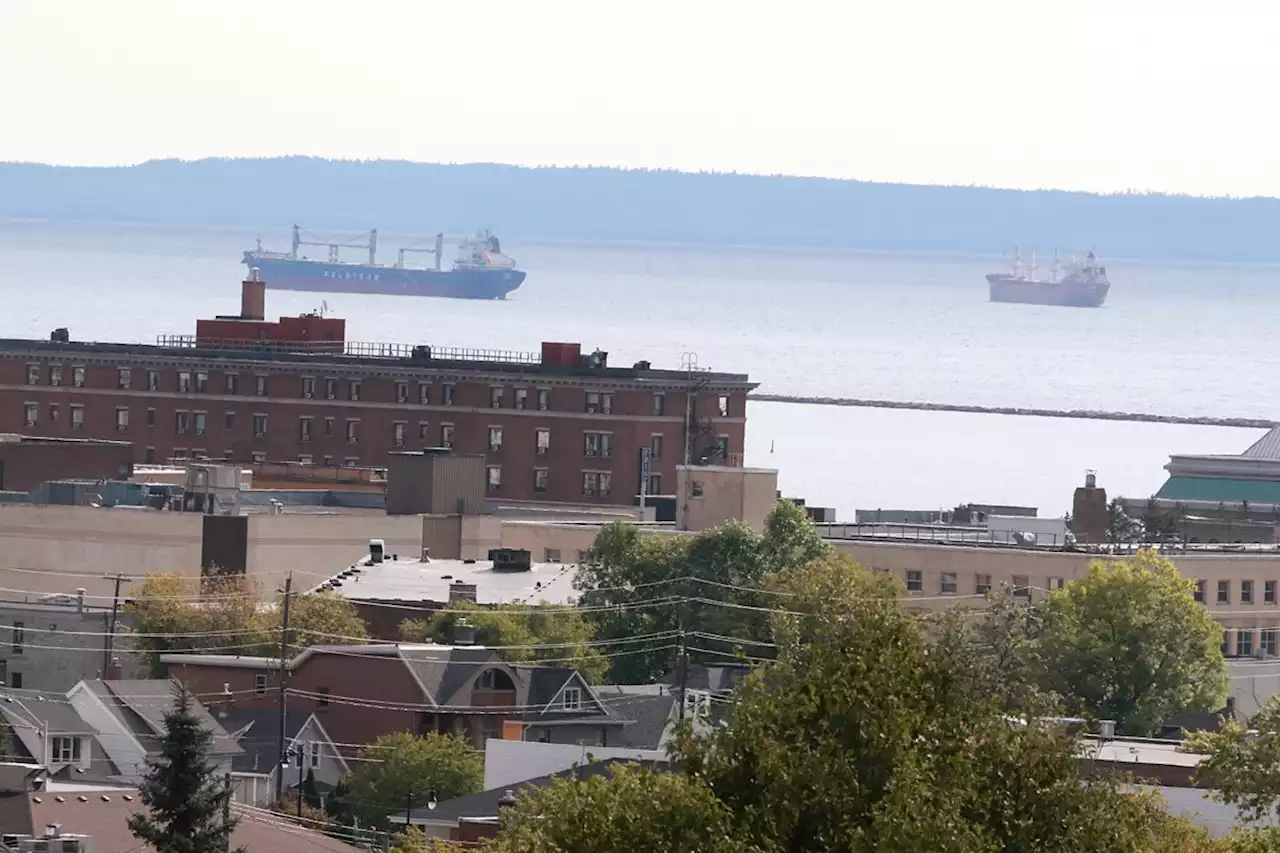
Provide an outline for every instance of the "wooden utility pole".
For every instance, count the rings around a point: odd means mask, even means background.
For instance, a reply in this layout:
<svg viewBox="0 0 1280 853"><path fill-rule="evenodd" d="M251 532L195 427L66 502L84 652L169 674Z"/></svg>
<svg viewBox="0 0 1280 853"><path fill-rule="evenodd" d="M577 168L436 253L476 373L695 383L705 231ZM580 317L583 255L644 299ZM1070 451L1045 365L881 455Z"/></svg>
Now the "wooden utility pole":
<svg viewBox="0 0 1280 853"><path fill-rule="evenodd" d="M278 733L279 758L276 776L275 802L279 802L283 792L283 774L288 761L286 716L287 712L287 685L288 639L290 607L292 592L292 577L291 572L287 577L283 596L279 662Z"/></svg>
<svg viewBox="0 0 1280 853"><path fill-rule="evenodd" d="M105 579L114 581L114 587L113 602L108 632L104 645L104 653L101 678L106 679L110 665L118 619L118 611L121 585L125 582L132 582L132 580L121 573L111 576L105 576Z"/></svg>

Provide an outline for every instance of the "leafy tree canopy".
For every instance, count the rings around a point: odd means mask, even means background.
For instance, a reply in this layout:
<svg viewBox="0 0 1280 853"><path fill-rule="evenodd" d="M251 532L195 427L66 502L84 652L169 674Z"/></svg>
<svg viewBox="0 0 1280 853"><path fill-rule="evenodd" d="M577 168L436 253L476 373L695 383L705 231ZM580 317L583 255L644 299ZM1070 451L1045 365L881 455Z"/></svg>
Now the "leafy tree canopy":
<svg viewBox="0 0 1280 853"><path fill-rule="evenodd" d="M483 761L467 741L447 735L432 733L421 737L403 732L380 737L363 751L358 766L348 779L346 801L363 826L389 827L388 814L395 812L402 813L407 807L424 808L432 795L439 801L480 791L483 781Z"/></svg>

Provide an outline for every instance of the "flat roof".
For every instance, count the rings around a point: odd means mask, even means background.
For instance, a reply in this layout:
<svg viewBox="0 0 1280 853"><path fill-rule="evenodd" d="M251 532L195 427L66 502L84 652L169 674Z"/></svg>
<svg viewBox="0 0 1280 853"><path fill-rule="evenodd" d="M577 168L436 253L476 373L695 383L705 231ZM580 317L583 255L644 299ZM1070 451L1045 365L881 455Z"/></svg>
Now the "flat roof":
<svg viewBox="0 0 1280 853"><path fill-rule="evenodd" d="M451 588L455 583L475 584L477 604L526 603L571 604L580 594L572 585L580 566L570 563L533 563L529 571L494 570L492 561L470 561L446 559L388 559L370 566L367 559L346 567L312 591L331 589L337 594L351 601L369 600L413 602L449 602Z"/></svg>

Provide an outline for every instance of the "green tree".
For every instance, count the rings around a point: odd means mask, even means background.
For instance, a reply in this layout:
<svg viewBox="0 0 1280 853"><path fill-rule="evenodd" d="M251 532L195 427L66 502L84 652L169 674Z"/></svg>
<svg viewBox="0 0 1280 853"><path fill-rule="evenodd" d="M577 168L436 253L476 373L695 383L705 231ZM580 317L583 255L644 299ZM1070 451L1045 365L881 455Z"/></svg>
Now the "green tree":
<svg viewBox="0 0 1280 853"><path fill-rule="evenodd" d="M1087 575L1054 592L1035 609L1038 623L1034 654L1041 686L1063 698L1068 712L1096 719L1113 719L1123 733L1149 736L1168 718L1185 710L1211 710L1219 706L1227 694L1227 674L1220 647L1222 627L1193 599L1193 582L1182 577L1172 563L1145 549L1129 560L1093 563Z"/></svg>
<svg viewBox="0 0 1280 853"><path fill-rule="evenodd" d="M440 801L480 791L483 781L483 761L466 740L434 733L419 737L406 732L381 736L362 752L358 767L347 780L348 793L346 800L363 826L389 827L388 814L395 812L402 813L407 807L424 808L433 794Z"/></svg>
<svg viewBox="0 0 1280 853"><path fill-rule="evenodd" d="M593 628L581 612L561 606L537 605L504 605L494 608L482 608L468 602L458 602L450 605L450 611L468 611L464 613L442 611L425 620L406 620L400 624L401 638L407 642L433 642L447 644L452 642L455 624L463 615L476 630L477 644L498 648L503 659L515 663L534 663L541 662L575 668L591 683L599 682L607 668L607 660L589 644L593 638Z"/></svg>
<svg viewBox="0 0 1280 853"><path fill-rule="evenodd" d="M439 838L427 837L420 828L411 826L397 834L392 844L388 849L388 853L458 853L471 847L445 841Z"/></svg>
<svg viewBox="0 0 1280 853"><path fill-rule="evenodd" d="M143 652L154 677L165 675L158 659L161 653L216 648L224 652L275 657L279 655L279 629L282 613L282 595L270 607L263 608L256 583L242 575L221 575L197 580L174 572L150 575L127 606L132 615L133 634L129 637L134 649ZM352 604L331 591L293 596L290 617L292 651L312 645L337 642L359 642L368 636L367 629Z"/></svg>
<svg viewBox="0 0 1280 853"><path fill-rule="evenodd" d="M302 791L304 804L314 810L321 811L323 803L319 793L313 767L308 769L305 778Z"/></svg>
<svg viewBox="0 0 1280 853"><path fill-rule="evenodd" d="M1129 544L1137 541L1142 533L1143 527L1139 522L1128 515L1120 498L1114 498L1107 504L1108 526L1106 535L1108 544Z"/></svg>
<svg viewBox="0 0 1280 853"><path fill-rule="evenodd" d="M1128 797L1104 777L1082 785L1074 740L1053 726L1012 724L998 698L986 691L969 648L930 640L921 621L904 612L889 583L859 570L821 563L789 572L789 612L775 615L776 662L757 671L742 688L728 726L703 741L686 737L681 745L684 772L705 782L733 815L738 834L768 851L852 851L856 853L1021 850L1061 853L1159 850L1168 831L1169 821L1146 799Z"/></svg>
<svg viewBox="0 0 1280 853"><path fill-rule="evenodd" d="M195 714L196 702L184 686L175 688L175 706L164 717L165 730L157 757L147 759L148 770L140 787L140 797L147 810L130 816L128 823L131 833L157 853L227 853L230 849L230 837L238 820L230 817L231 788L218 775L210 757L212 736ZM243 853L243 848L237 848L235 853Z"/></svg>
<svg viewBox="0 0 1280 853"><path fill-rule="evenodd" d="M650 853L751 853L753 846L734 837L732 815L703 783L682 775L655 772L630 765L614 765L610 777L594 776L582 781L561 780L521 799L503 817L503 826L494 849L495 853L622 853L629 850Z"/></svg>
<svg viewBox="0 0 1280 853"><path fill-rule="evenodd" d="M1280 817L1280 696L1272 695L1250 722L1249 730L1234 721L1227 721L1218 732L1198 732L1191 735L1183 747L1185 751L1205 755L1196 772L1196 783L1212 790L1215 797L1225 803L1236 806L1245 820L1254 821L1269 817Z"/></svg>

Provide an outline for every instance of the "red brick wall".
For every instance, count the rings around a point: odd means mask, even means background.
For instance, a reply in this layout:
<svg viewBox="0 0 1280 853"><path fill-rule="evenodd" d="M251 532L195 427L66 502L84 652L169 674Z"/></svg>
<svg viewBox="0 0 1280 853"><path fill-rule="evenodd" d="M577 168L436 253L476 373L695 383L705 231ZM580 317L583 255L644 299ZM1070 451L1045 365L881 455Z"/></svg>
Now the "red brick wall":
<svg viewBox="0 0 1280 853"><path fill-rule="evenodd" d="M48 480L67 479L127 479L132 473L134 450L129 444L111 444L68 442L0 442L0 488L7 490L27 491Z"/></svg>

